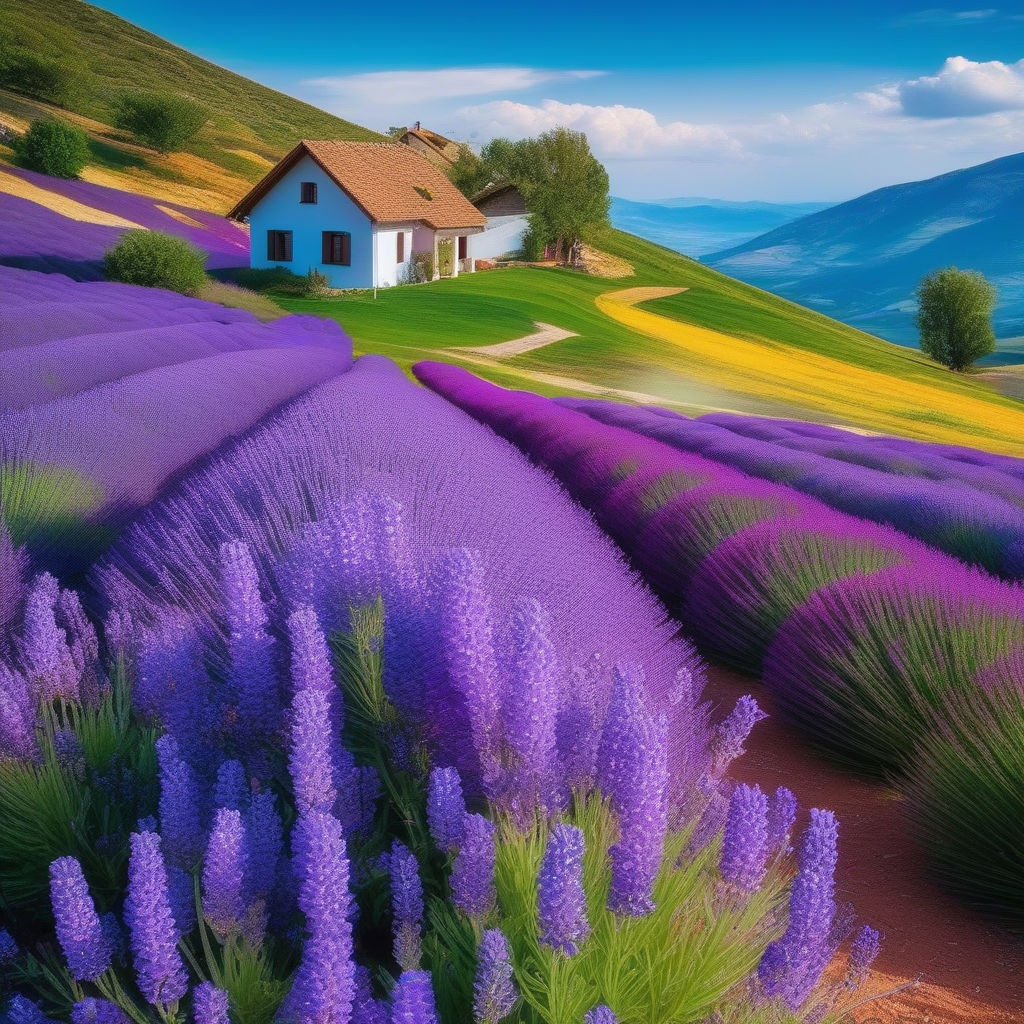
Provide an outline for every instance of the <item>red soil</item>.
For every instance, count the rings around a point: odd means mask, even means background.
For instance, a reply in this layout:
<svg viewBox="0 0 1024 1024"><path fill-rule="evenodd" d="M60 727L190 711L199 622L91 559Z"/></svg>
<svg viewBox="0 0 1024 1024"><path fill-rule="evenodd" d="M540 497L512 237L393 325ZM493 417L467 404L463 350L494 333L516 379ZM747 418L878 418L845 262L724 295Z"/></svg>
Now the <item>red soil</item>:
<svg viewBox="0 0 1024 1024"><path fill-rule="evenodd" d="M917 987L860 1007L851 1016L859 1024L1024 1024L1024 945L950 898L928 875L922 852L910 834L899 796L885 786L845 774L812 752L797 733L774 715L757 725L733 774L743 781L756 782L771 792L781 784L793 790L804 810L812 806L834 809L840 819L840 857L837 898L852 904L860 921L872 924L883 933L883 948L867 990L871 994L883 992L920 977ZM758 682L718 668L710 669L708 696L726 709L743 693L752 693L770 716L773 710L770 695Z"/></svg>

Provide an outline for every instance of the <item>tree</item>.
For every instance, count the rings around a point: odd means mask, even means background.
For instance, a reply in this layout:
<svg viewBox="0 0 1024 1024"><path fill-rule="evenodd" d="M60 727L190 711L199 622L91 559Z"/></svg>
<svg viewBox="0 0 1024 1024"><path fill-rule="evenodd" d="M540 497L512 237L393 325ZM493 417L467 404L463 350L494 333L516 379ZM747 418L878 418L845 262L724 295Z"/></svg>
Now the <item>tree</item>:
<svg viewBox="0 0 1024 1024"><path fill-rule="evenodd" d="M88 162L90 154L87 137L83 130L72 124L60 120L41 119L32 122L28 131L16 143L16 152L22 163L29 168L52 176L71 179L76 178Z"/></svg>
<svg viewBox="0 0 1024 1024"><path fill-rule="evenodd" d="M454 185L470 199L490 183L490 173L487 167L479 157L467 146L461 146L458 158L455 163L446 169L446 173Z"/></svg>
<svg viewBox="0 0 1024 1024"><path fill-rule="evenodd" d="M168 94L148 93L133 93L120 96L115 111L115 126L129 132L138 139L165 154L178 150L196 135L209 118L209 112L198 104L183 97Z"/></svg>
<svg viewBox="0 0 1024 1024"><path fill-rule="evenodd" d="M933 272L923 279L917 291L919 310L917 316L921 349L929 356L956 371L966 370L979 358L995 351L995 339L991 319L997 296L996 289L981 273L950 267Z"/></svg>
<svg viewBox="0 0 1024 1024"><path fill-rule="evenodd" d="M25 95L66 107L74 97L84 72L71 61L64 59L53 59L39 55L26 47L14 45L4 45L0 50L0 86Z"/></svg>
<svg viewBox="0 0 1024 1024"><path fill-rule="evenodd" d="M105 277L109 280L144 286L164 288L188 295L195 295L204 282L206 254L185 240L159 231L133 230L125 233L116 246L106 253L104 263Z"/></svg>

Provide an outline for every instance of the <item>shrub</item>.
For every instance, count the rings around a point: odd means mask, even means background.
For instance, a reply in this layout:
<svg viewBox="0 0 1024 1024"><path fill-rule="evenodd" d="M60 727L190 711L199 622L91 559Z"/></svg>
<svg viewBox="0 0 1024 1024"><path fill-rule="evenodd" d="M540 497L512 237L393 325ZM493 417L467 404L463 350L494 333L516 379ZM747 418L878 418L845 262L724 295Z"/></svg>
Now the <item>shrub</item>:
<svg viewBox="0 0 1024 1024"><path fill-rule="evenodd" d="M81 71L66 61L46 58L25 47L11 46L0 50L0 84L3 88L62 106L67 106L75 91Z"/></svg>
<svg viewBox="0 0 1024 1024"><path fill-rule="evenodd" d="M107 252L104 261L104 273L108 280L143 286L162 288L188 295L195 295L205 280L205 269L206 254L183 239L159 231L133 230L124 234L116 246Z"/></svg>
<svg viewBox="0 0 1024 1024"><path fill-rule="evenodd" d="M524 260L530 262L536 262L544 259L546 251L546 241L540 232L531 228L524 234L522 246L522 255Z"/></svg>
<svg viewBox="0 0 1024 1024"><path fill-rule="evenodd" d="M168 94L148 93L132 93L120 96L115 111L115 126L131 133L138 139L164 154L178 150L186 143L196 136L209 117L208 111L198 104L183 97Z"/></svg>
<svg viewBox="0 0 1024 1024"><path fill-rule="evenodd" d="M934 872L948 889L972 905L1005 921L1013 928L1024 931L1024 697L1024 659L1019 652L981 680L983 684L969 699L947 703L941 719L918 747L912 768L903 788L912 825Z"/></svg>
<svg viewBox="0 0 1024 1024"><path fill-rule="evenodd" d="M34 121L25 135L16 142L16 151L21 161L32 170L60 178L76 178L89 161L88 141L85 132L76 126L66 122L47 119Z"/></svg>
<svg viewBox="0 0 1024 1024"><path fill-rule="evenodd" d="M317 299L324 298L331 292L331 286L328 277L322 272L314 268L309 268L303 280L302 293L304 297Z"/></svg>

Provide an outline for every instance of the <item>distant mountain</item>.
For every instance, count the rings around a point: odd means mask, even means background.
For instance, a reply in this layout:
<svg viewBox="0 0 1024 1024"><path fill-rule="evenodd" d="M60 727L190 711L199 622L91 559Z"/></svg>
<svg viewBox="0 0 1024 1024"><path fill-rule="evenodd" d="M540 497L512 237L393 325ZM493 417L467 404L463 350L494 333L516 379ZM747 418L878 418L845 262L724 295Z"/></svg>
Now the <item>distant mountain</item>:
<svg viewBox="0 0 1024 1024"><path fill-rule="evenodd" d="M616 228L635 234L691 256L699 256L740 243L800 217L823 209L829 204L819 203L778 204L754 201L738 202L697 197L682 197L648 202L638 202L620 198L612 198L611 221Z"/></svg>
<svg viewBox="0 0 1024 1024"><path fill-rule="evenodd" d="M774 292L894 342L916 345L914 290L922 277L934 269L951 265L982 271L999 289L1000 299L995 318L997 336L1003 340L997 362L1024 360L1024 152L922 181L887 187L797 220L746 242L706 256L704 262L735 277Z"/></svg>

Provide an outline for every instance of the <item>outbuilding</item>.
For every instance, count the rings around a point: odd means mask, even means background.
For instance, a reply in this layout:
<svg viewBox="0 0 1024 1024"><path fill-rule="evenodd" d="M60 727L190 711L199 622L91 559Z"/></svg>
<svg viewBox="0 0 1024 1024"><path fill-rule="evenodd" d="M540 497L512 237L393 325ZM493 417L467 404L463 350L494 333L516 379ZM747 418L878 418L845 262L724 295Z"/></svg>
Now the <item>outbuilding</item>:
<svg viewBox="0 0 1024 1024"><path fill-rule="evenodd" d="M486 219L485 231L474 240L474 256L478 259L494 260L520 254L524 245L524 239L529 227L527 206L521 191L515 184L503 183L489 186L472 198L473 205Z"/></svg>

